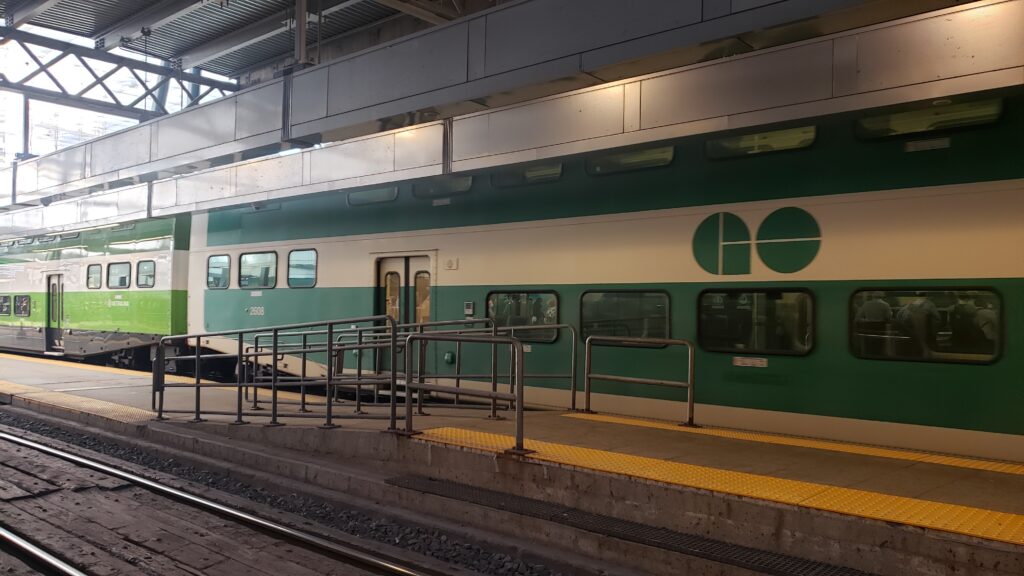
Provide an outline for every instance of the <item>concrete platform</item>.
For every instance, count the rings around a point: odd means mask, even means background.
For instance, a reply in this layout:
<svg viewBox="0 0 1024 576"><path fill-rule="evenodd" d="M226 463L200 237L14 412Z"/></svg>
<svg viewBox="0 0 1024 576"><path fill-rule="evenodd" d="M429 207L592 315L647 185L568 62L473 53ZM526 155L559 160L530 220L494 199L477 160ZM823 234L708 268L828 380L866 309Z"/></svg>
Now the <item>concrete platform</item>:
<svg viewBox="0 0 1024 576"><path fill-rule="evenodd" d="M144 436L163 430L182 446L192 445L190 438L209 433L233 442L302 451L312 458L324 455L379 464L396 473L417 473L559 503L579 509L882 574L1024 574L1024 463L975 459L890 448L718 428L685 428L672 423L599 414L527 411L525 426L528 448L535 451L521 458L503 454L513 443L514 424L510 419L486 420L484 411L433 407L412 422L422 434L410 438L376 432L386 429L386 420L344 419L337 430L319 430L320 419L280 418L285 427L263 427L255 417L249 426L230 426L232 416L215 416L203 424L186 424L191 415L175 413L167 423L153 423L149 374L42 359L0 355L0 401ZM204 388L203 405L214 410L233 411L238 397L232 388ZM167 407L186 410L193 408L193 391L180 388L167 396ZM337 416L351 416L352 406L336 406ZM308 467L298 466L304 479L318 476ZM367 410L382 417L387 410L375 406ZM280 400L293 402L298 396L287 392Z"/></svg>

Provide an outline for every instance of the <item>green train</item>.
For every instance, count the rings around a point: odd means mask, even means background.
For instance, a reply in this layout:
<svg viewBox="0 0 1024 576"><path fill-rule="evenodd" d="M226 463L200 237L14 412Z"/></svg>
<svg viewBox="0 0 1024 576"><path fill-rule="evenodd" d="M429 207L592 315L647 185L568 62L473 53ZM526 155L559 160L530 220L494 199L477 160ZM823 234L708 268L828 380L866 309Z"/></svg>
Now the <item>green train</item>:
<svg viewBox="0 0 1024 576"><path fill-rule="evenodd" d="M686 338L698 343L694 378L698 422L1001 457L1024 451L1024 332L1024 274L1022 213L1024 209L1024 95L1008 92L847 113L478 171L325 193L63 236L19 240L0 247L0 346L8 350L57 352L82 357L147 345L163 334L248 328L387 313L406 323L488 316L501 325L573 324L582 340L591 335ZM679 418L686 392L628 384L595 383L594 409L661 418ZM605 373L679 379L687 367L672 349L613 348L594 357ZM525 361L531 373L565 372L571 341L563 330L533 332ZM567 406L567 380L529 379L526 399L533 404ZM467 358L465 371L485 370L490 358ZM431 358L439 370L446 370L443 345Z"/></svg>

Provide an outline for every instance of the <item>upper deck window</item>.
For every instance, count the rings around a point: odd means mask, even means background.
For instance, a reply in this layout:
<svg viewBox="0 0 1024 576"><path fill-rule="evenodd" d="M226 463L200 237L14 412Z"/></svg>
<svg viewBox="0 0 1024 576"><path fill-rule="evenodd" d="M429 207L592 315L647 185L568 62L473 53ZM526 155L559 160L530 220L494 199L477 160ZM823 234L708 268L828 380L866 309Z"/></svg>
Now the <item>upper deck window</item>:
<svg viewBox="0 0 1024 576"><path fill-rule="evenodd" d="M673 146L664 146L660 147L616 152L586 159L586 170L588 174L596 176L657 167L666 166L672 163L675 150Z"/></svg>
<svg viewBox="0 0 1024 576"><path fill-rule="evenodd" d="M211 289L227 289L229 286L230 270L231 257L227 255L215 255L208 258L207 273L207 286Z"/></svg>
<svg viewBox="0 0 1024 576"><path fill-rule="evenodd" d="M989 124L994 122L1002 115L1003 103L1001 99L993 99L953 104L935 104L922 108L858 119L855 132L862 138L879 138L944 130Z"/></svg>
<svg viewBox="0 0 1024 576"><path fill-rule="evenodd" d="M503 188L516 187L557 181L562 177L563 167L561 162L538 163L499 172L491 175L491 185L497 188Z"/></svg>
<svg viewBox="0 0 1024 576"><path fill-rule="evenodd" d="M87 267L87 279L86 283L88 289L100 289L102 286L102 264L92 264Z"/></svg>
<svg viewBox="0 0 1024 576"><path fill-rule="evenodd" d="M811 125L803 127L738 135L709 140L705 144L705 151L708 158L713 159L721 159L747 156L771 152L800 149L810 147L816 139L816 127Z"/></svg>
<svg viewBox="0 0 1024 576"><path fill-rule="evenodd" d="M391 202L397 199L398 195L398 187L387 187L385 188L379 188L364 190L360 190L349 192L347 196L347 203L351 206L360 206L370 204Z"/></svg>
<svg viewBox="0 0 1024 576"><path fill-rule="evenodd" d="M140 288L151 288L155 286L155 272L156 270L155 261L151 260L142 260L137 265L136 285Z"/></svg>
<svg viewBox="0 0 1024 576"><path fill-rule="evenodd" d="M317 251L314 249L305 249L303 250L294 250L289 253L288 260L288 286L292 288L308 288L316 286L317 276Z"/></svg>
<svg viewBox="0 0 1024 576"><path fill-rule="evenodd" d="M473 176L456 176L444 176L436 177L420 182L413 184L413 196L418 198L427 199L443 198L455 195L464 194L470 192L473 181Z"/></svg>

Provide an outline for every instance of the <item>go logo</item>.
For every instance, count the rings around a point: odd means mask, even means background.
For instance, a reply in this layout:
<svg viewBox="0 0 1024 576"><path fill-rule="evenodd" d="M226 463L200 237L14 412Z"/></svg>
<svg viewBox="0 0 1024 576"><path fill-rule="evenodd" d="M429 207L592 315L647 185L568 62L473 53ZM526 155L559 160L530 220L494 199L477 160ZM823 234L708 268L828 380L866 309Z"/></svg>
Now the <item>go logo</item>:
<svg viewBox="0 0 1024 576"><path fill-rule="evenodd" d="M751 245L756 245L758 256L767 267L778 273L792 273L801 270L810 264L816 256L820 247L821 238L820 229L814 217L801 208L787 207L775 211L768 215L758 228L756 240L752 240L748 227L740 217L728 212L720 212L707 217L695 230L693 242L694 256L701 268L713 275L738 275L751 273Z"/></svg>

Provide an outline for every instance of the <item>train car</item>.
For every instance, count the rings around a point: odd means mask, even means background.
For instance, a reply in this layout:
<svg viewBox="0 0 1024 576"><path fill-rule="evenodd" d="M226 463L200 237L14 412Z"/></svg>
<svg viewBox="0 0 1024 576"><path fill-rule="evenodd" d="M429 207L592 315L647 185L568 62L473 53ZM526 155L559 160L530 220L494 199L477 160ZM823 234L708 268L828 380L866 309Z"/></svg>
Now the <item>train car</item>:
<svg viewBox="0 0 1024 576"><path fill-rule="evenodd" d="M98 358L118 365L142 367L148 363L150 348L161 336L183 332L186 324L187 255L190 217L178 217L116 224L75 232L11 240L0 243L0 350L64 356L72 358Z"/></svg>
<svg viewBox="0 0 1024 576"><path fill-rule="evenodd" d="M189 265L189 331L214 331L387 313L406 323L487 315L503 325L572 323L582 340L591 335L687 338L698 344L695 386L698 422L952 451L977 452L980 445L1007 447L1024 435L1024 343L1021 339L1024 229L1019 224L1024 202L1024 96L994 92L697 136L604 152L216 211L194 215ZM594 408L644 416L679 418L682 391L629 384L595 383ZM601 372L680 379L686 364L665 349L623 348L600 352ZM571 342L566 332L553 330L528 335L527 371L550 374L565 371ZM527 401L567 406L567 380L530 378ZM484 355L467 359L467 370L485 370ZM431 361L441 370L449 359L442 346Z"/></svg>

